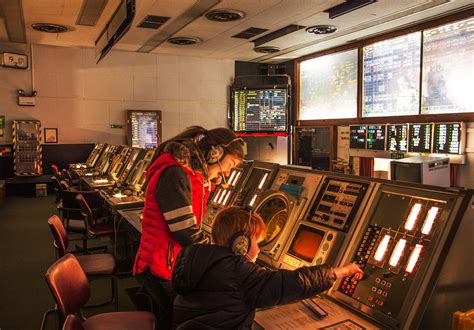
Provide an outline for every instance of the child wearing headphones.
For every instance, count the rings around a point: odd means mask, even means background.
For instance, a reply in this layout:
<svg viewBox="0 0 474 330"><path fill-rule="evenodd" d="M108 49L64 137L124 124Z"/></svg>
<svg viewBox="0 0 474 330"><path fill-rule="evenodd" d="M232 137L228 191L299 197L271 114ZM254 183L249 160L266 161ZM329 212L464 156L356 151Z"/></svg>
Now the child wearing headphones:
<svg viewBox="0 0 474 330"><path fill-rule="evenodd" d="M300 268L292 271L283 269L272 271L255 264L259 251L258 243L264 240L266 233L265 223L259 215L238 207L230 207L219 212L214 222L212 235L215 245L201 244L183 248L177 258L171 283L178 294L174 302L173 317L173 327L179 329L217 329L251 329L256 309L283 304L311 297L330 288L337 278L353 275L359 280L364 274L356 263L334 268L327 265L323 265Z"/></svg>

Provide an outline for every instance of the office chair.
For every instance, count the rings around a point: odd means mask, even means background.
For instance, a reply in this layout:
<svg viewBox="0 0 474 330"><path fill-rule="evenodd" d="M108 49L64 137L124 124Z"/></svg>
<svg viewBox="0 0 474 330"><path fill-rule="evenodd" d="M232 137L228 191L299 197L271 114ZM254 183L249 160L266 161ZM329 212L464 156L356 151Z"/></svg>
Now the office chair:
<svg viewBox="0 0 474 330"><path fill-rule="evenodd" d="M66 254L49 267L45 275L45 279L52 293L57 305L60 326L70 327L68 329L155 329L156 320L153 313L137 311L133 312L118 312L98 314L86 319L82 322L74 317L70 317L67 323L64 322L68 315L73 315L79 312L81 307L90 299L90 286L86 276L77 259L71 254Z"/></svg>

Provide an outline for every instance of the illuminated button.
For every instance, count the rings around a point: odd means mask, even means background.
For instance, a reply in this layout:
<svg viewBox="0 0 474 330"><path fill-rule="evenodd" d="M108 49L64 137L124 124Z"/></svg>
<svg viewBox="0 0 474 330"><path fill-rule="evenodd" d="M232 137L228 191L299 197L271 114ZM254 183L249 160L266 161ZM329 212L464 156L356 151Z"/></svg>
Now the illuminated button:
<svg viewBox="0 0 474 330"><path fill-rule="evenodd" d="M327 251L329 247L329 246L326 242L324 245L323 243L322 250L323 251Z"/></svg>
<svg viewBox="0 0 474 330"><path fill-rule="evenodd" d="M382 300L378 300L377 303L379 306L383 306L384 305L384 301Z"/></svg>
<svg viewBox="0 0 474 330"><path fill-rule="evenodd" d="M376 287L372 287L371 289L374 293L375 291L376 293L377 289Z"/></svg>
<svg viewBox="0 0 474 330"><path fill-rule="evenodd" d="M387 292L385 291L383 291L382 294L382 296L386 297L387 296Z"/></svg>
<svg viewBox="0 0 474 330"><path fill-rule="evenodd" d="M327 241L331 241L333 238L333 233L332 235L331 233L327 235L326 239Z"/></svg>
<svg viewBox="0 0 474 330"><path fill-rule="evenodd" d="M368 301L371 302L374 300L374 297L369 295L368 297Z"/></svg>
<svg viewBox="0 0 474 330"><path fill-rule="evenodd" d="M381 279L380 281L380 278L377 277L375 280L376 283L380 283Z"/></svg>
<svg viewBox="0 0 474 330"><path fill-rule="evenodd" d="M385 280L381 280L381 284L384 285L386 285L387 282Z"/></svg>
<svg viewBox="0 0 474 330"><path fill-rule="evenodd" d="M383 290L382 289L378 289L377 292L378 294L382 294Z"/></svg>
<svg viewBox="0 0 474 330"><path fill-rule="evenodd" d="M389 288L392 286L391 282L387 282L386 286Z"/></svg>

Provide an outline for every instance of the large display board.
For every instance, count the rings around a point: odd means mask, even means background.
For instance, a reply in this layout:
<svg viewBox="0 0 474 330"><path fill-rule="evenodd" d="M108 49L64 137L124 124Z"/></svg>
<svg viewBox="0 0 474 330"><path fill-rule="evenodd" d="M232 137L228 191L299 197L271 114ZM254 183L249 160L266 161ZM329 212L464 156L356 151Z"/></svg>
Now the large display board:
<svg viewBox="0 0 474 330"><path fill-rule="evenodd" d="M128 138L128 145L137 148L156 148L161 142L161 111L151 111L131 110L127 110Z"/></svg>
<svg viewBox="0 0 474 330"><path fill-rule="evenodd" d="M324 56L304 61L300 63L300 89L299 102L300 106L299 119L304 120L330 119L343 118L357 118L357 49Z"/></svg>
<svg viewBox="0 0 474 330"><path fill-rule="evenodd" d="M462 123L436 123L434 126L434 134L433 153L454 154L461 154L461 143Z"/></svg>
<svg viewBox="0 0 474 330"><path fill-rule="evenodd" d="M406 152L408 144L408 125L404 124L400 124L398 125L388 125L387 132L387 149L392 152Z"/></svg>
<svg viewBox="0 0 474 330"><path fill-rule="evenodd" d="M366 141L366 126L350 126L350 148L353 149L365 149Z"/></svg>
<svg viewBox="0 0 474 330"><path fill-rule="evenodd" d="M474 85L474 17L433 29L423 31L423 59L422 82L422 103L421 114L456 113L473 112L474 95L471 90Z"/></svg>
<svg viewBox="0 0 474 330"><path fill-rule="evenodd" d="M430 124L409 124L409 139L408 150L409 152L430 153L431 151L431 147L432 125Z"/></svg>
<svg viewBox="0 0 474 330"><path fill-rule="evenodd" d="M232 127L235 132L286 132L288 129L288 90L285 88L273 88L269 89L240 89L232 91Z"/></svg>
<svg viewBox="0 0 474 330"><path fill-rule="evenodd" d="M396 116L405 115L419 115L420 56L421 50L421 31L372 44L363 48L363 100L362 117Z"/></svg>

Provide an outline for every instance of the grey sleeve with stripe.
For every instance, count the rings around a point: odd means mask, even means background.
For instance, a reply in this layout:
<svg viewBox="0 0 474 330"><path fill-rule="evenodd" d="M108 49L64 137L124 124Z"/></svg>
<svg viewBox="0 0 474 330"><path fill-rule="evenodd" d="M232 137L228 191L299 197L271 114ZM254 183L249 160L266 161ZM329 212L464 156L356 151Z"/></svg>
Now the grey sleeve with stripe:
<svg viewBox="0 0 474 330"><path fill-rule="evenodd" d="M159 206L170 229L173 238L182 246L186 246L198 243L205 243L207 240L200 229L196 224L196 218L192 209L192 192L189 178L185 172L178 166L171 166L164 170L159 179L155 195Z"/></svg>

